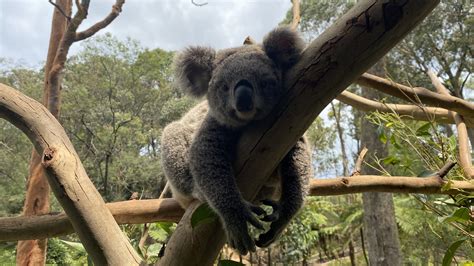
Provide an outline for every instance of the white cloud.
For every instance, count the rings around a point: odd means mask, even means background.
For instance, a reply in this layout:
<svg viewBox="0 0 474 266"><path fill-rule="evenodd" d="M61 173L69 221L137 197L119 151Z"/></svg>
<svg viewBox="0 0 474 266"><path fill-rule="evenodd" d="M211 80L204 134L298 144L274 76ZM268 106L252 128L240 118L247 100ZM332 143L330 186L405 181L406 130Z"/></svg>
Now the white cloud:
<svg viewBox="0 0 474 266"><path fill-rule="evenodd" d="M280 22L284 17L291 4L289 0L206 0L208 4L201 7L194 6L190 0L127 0L119 17L101 33L109 32L121 39L128 37L139 41L144 46L150 48L161 48L169 50L176 50L188 45L208 45L218 48L222 48L240 45L246 36L250 35L257 40L261 40L263 36ZM0 0L0 56L35 63L43 61L46 55L53 7L47 0ZM79 29L85 29L108 14L115 0L91 0L88 18ZM80 47L76 43L70 53L77 52ZM195 0L200 4L205 0Z"/></svg>

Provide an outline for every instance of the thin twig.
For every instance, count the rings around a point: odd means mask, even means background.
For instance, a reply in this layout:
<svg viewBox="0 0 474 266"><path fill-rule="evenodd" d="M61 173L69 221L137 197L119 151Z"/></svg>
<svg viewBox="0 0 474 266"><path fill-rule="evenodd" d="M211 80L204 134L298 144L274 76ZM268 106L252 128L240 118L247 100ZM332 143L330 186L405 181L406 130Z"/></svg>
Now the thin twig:
<svg viewBox="0 0 474 266"><path fill-rule="evenodd" d="M201 3L197 3L193 0L191 0L192 4L199 7L203 6L208 4L208 2Z"/></svg>
<svg viewBox="0 0 474 266"><path fill-rule="evenodd" d="M437 176L441 177L439 178L444 178L447 174L456 164L456 162L448 161L447 161L445 165L437 172Z"/></svg>
<svg viewBox="0 0 474 266"><path fill-rule="evenodd" d="M165 186L162 191L159 197L159 199L161 199L165 198L166 195L170 190L169 182L166 182Z"/></svg>
<svg viewBox="0 0 474 266"><path fill-rule="evenodd" d="M357 176L361 174L361 167L364 159L368 150L365 146L360 153L356 161L354 170L351 175L352 176Z"/></svg>
<svg viewBox="0 0 474 266"><path fill-rule="evenodd" d="M69 23L71 19L71 17L67 15L63 9L58 5L55 3L51 1L53 0L48 0L48 2L54 6L68 21Z"/></svg>
<svg viewBox="0 0 474 266"><path fill-rule="evenodd" d="M102 20L96 23L89 28L81 32L77 32L75 35L74 41L79 41L90 37L99 31L107 26L117 17L118 17L122 10L122 7L125 2L125 0L116 0L115 4L112 7L112 9L110 13Z"/></svg>

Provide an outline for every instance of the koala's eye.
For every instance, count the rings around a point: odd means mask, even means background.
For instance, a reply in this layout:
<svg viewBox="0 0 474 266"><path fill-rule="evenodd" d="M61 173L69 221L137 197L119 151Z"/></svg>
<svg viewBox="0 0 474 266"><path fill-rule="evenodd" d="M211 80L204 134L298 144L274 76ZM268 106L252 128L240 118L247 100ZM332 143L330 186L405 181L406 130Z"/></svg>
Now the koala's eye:
<svg viewBox="0 0 474 266"><path fill-rule="evenodd" d="M222 90L225 91L225 92L229 90L228 86L224 84L222 87Z"/></svg>

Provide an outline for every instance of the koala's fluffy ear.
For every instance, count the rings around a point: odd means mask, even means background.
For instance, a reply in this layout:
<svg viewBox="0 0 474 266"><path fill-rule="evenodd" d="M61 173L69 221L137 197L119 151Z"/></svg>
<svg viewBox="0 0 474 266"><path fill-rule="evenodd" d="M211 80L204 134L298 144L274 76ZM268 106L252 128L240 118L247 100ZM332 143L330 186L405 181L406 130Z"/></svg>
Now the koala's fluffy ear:
<svg viewBox="0 0 474 266"><path fill-rule="evenodd" d="M297 32L293 30L288 27L280 27L275 29L266 35L263 41L263 48L266 53L277 65L286 70L295 64L299 59L301 53L305 46L304 42Z"/></svg>
<svg viewBox="0 0 474 266"><path fill-rule="evenodd" d="M195 46L194 47L190 47L181 52L174 58L173 67L175 77L179 87L184 90L184 92L193 96L198 97L204 96L207 92L209 83L214 67L214 60L217 53L212 48Z"/></svg>

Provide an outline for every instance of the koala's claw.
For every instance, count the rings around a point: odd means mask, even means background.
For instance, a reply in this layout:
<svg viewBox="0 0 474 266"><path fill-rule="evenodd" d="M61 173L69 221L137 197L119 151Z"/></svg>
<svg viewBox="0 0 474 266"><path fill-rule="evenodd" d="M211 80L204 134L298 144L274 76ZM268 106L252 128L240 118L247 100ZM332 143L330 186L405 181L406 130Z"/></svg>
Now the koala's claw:
<svg viewBox="0 0 474 266"><path fill-rule="evenodd" d="M242 255L246 255L249 251L254 252L256 251L256 246L254 240L247 234L245 234L242 239L236 238L235 238L229 241L230 246L235 249Z"/></svg>
<svg viewBox="0 0 474 266"><path fill-rule="evenodd" d="M238 251L242 255L246 255L249 251L254 252L256 249L255 240L249 235L247 222L253 226L261 230L264 230L264 228L260 221L256 218L254 214L259 215L266 214L266 212L260 207L245 201L245 206L243 207L243 211L238 219L234 219L231 223L227 225L226 229L228 242L230 246Z"/></svg>
<svg viewBox="0 0 474 266"><path fill-rule="evenodd" d="M252 212L256 214L257 216L266 215L266 213L264 209L257 205L250 203L247 202L247 204Z"/></svg>
<svg viewBox="0 0 474 266"><path fill-rule="evenodd" d="M272 222L278 220L280 211L280 206L277 202L272 200L266 199L267 200L262 200L262 203L265 205L273 207L271 208L273 209L271 214L268 214L264 216L264 217L260 219L265 222Z"/></svg>
<svg viewBox="0 0 474 266"><path fill-rule="evenodd" d="M271 244L280 236L284 229L287 222L281 220L277 220L271 224L270 229L265 233L260 235L258 239L255 243L258 247L267 247Z"/></svg>
<svg viewBox="0 0 474 266"><path fill-rule="evenodd" d="M256 246L261 247L267 247L272 243L273 243L276 238L278 234L276 234L271 228L268 232L259 236L258 240L255 241Z"/></svg>

